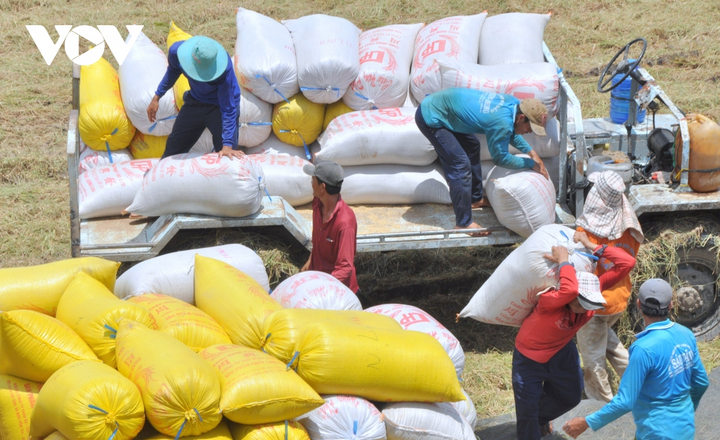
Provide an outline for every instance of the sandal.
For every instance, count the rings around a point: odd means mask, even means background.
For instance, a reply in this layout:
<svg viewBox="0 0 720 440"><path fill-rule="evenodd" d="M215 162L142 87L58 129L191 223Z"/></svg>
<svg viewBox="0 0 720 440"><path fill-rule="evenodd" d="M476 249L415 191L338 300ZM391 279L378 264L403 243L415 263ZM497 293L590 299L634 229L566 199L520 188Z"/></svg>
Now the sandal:
<svg viewBox="0 0 720 440"><path fill-rule="evenodd" d="M541 423L540 428L540 432L542 437L552 434L554 431L552 422L550 421L543 425Z"/></svg>

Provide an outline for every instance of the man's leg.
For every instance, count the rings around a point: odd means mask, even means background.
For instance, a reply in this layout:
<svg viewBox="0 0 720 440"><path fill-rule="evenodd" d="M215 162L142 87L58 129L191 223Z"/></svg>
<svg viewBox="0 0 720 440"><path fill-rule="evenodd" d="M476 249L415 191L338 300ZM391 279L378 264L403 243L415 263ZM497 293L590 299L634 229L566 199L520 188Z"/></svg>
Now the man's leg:
<svg viewBox="0 0 720 440"><path fill-rule="evenodd" d="M211 104L205 104L207 107L205 118L205 123L212 135L214 150L218 152L223 149L223 128L222 113L219 106L209 105ZM237 148L237 139L238 131L236 128L233 148Z"/></svg>
<svg viewBox="0 0 720 440"><path fill-rule="evenodd" d="M173 129L166 142L166 148L162 158L189 152L192 147L200 137L205 128L204 117L205 112L201 104L193 98L187 92L184 96L184 105L180 110L173 126Z"/></svg>
<svg viewBox="0 0 720 440"><path fill-rule="evenodd" d="M578 347L582 357L585 386L585 393L589 398L601 401L608 402L612 399L612 391L609 384L606 366L606 357L609 327L606 316L594 315L589 322L580 329L577 334Z"/></svg>
<svg viewBox="0 0 720 440"><path fill-rule="evenodd" d="M606 352L607 358L618 376L622 377L627 367L629 359L629 352L624 346L618 338L615 332L612 328L617 321L619 320L623 313L623 312L607 316L608 333L607 338L607 347Z"/></svg>
<svg viewBox="0 0 720 440"><path fill-rule="evenodd" d="M559 417L579 404L581 400L583 387L583 377L578 352L575 344L572 340L548 361L549 379L544 382L544 391L540 399L539 406L538 420L541 425L545 424Z"/></svg>
<svg viewBox="0 0 720 440"><path fill-rule="evenodd" d="M524 440L535 440L541 438L540 427L538 421L538 416L540 399L543 392L543 382L547 377L546 365L534 361L526 357L515 348L513 355L512 374L512 382L515 401L517 438Z"/></svg>
<svg viewBox="0 0 720 440"><path fill-rule="evenodd" d="M453 133L467 155L470 161L470 166L472 177L472 190L471 199L473 206L483 199L482 171L481 169L480 152L481 146L479 141L475 135L471 134Z"/></svg>

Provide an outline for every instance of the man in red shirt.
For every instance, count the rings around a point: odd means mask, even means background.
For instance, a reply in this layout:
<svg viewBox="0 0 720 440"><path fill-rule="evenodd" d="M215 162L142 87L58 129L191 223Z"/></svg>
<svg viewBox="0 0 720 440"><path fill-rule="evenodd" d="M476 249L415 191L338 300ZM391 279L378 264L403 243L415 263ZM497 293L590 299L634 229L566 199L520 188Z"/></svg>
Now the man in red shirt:
<svg viewBox="0 0 720 440"><path fill-rule="evenodd" d="M312 270L320 271L330 274L339 280L355 293L359 290L357 283L354 262L356 247L357 221L353 211L341 198L340 192L344 176L342 167L333 161L323 161L316 165L306 164L303 169L306 174L312 176L312 186L314 199L312 203L313 211L312 248L311 255L300 271Z"/></svg>
<svg viewBox="0 0 720 440"><path fill-rule="evenodd" d="M575 232L574 240L593 250L596 257L603 257L612 262L614 267L600 276L584 272L576 273L574 267L568 263L568 250L564 247L552 247L552 255L544 255L547 259L558 264L560 287L543 293L533 311L523 322L516 338L513 360L512 377L517 419L517 437L521 440L535 440L553 432L551 421L573 408L580 402L583 388L583 378L578 351L573 339L578 330L593 317L594 310L603 309L604 299L601 292L605 287L614 285L631 271L635 264L635 259L620 248L594 245L583 232Z"/></svg>

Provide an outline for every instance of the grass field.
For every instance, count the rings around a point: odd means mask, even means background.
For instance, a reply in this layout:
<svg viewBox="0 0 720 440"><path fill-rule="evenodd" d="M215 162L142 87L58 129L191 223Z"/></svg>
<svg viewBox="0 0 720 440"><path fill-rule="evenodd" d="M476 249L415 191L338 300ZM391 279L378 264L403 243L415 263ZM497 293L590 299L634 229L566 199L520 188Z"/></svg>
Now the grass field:
<svg viewBox="0 0 720 440"><path fill-rule="evenodd" d="M717 92L720 79L720 12L714 0L639 0L631 3L623 0L501 0L495 1L443 0L347 0L343 2L296 0L230 2L226 0L207 2L197 0L148 2L123 0L99 2L0 0L0 223L0 268L38 264L70 257L67 168L64 154L68 113L71 107L71 64L61 49L51 66L46 65L24 26L36 23L50 29L57 24L116 25L124 36L124 24L143 24L146 35L163 48L171 20L190 33L212 36L232 52L235 40L235 8L239 5L282 20L314 13L324 13L348 18L363 29L398 23L430 22L447 16L479 13L486 9L492 15L508 12L553 13L544 37L582 103L584 117L607 116L610 96L595 92L598 72L621 46L640 35L649 39L645 65L680 108L720 119L720 97ZM424 256L395 256L397 267L413 267L412 260L428 260L423 263L439 265L429 272L419 263L415 272L406 269L405 277L416 281L404 292L401 283L384 292L381 285L369 290L367 302L403 298L418 305L447 304L442 321L461 339L468 352L466 386L472 394L482 418L507 412L513 403L509 377L509 362L514 330L464 322L454 326L452 317L509 250L489 251L464 250L456 252L432 252ZM359 263L361 284L372 283L380 263L371 261L389 256L366 256ZM709 367L719 364L720 343L702 344L703 357ZM292 265L272 270L279 276L293 271ZM266 260L278 259L277 254L266 248Z"/></svg>

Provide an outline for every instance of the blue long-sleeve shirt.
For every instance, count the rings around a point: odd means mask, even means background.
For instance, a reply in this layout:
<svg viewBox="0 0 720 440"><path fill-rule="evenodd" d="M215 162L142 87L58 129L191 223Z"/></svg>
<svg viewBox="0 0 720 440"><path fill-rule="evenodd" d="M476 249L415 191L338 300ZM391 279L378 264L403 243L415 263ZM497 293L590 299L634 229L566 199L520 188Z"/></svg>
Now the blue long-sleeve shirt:
<svg viewBox="0 0 720 440"><path fill-rule="evenodd" d="M190 85L190 95L198 101L219 106L221 111L223 132L222 130L223 146L230 146L235 149L237 147L234 140L238 125L238 117L240 98L240 91L234 70L232 61L227 53L228 63L224 73L214 80L209 82L201 82L193 79L185 73L180 64L177 54L178 49L185 40L174 43L170 48L168 55L168 66L166 72L155 93L158 97L162 97L175 83L181 74L185 74Z"/></svg>
<svg viewBox="0 0 720 440"><path fill-rule="evenodd" d="M638 440L676 440L693 439L695 433L694 412L709 384L708 377L700 358L695 338L690 330L669 320L650 324L643 332L637 335L637 341L629 348L629 364L621 380L617 395L600 410L586 417L587 424L595 431L632 410Z"/></svg>
<svg viewBox="0 0 720 440"><path fill-rule="evenodd" d="M495 165L510 169L531 169L536 164L532 159L515 156L508 151L510 143L523 153L529 153L532 148L522 137L514 132L514 123L520 101L511 95L489 93L477 90L462 88L451 88L428 95L421 103L421 111L427 125L432 128L444 128L451 131L467 134L481 133L486 135L489 151Z"/></svg>

